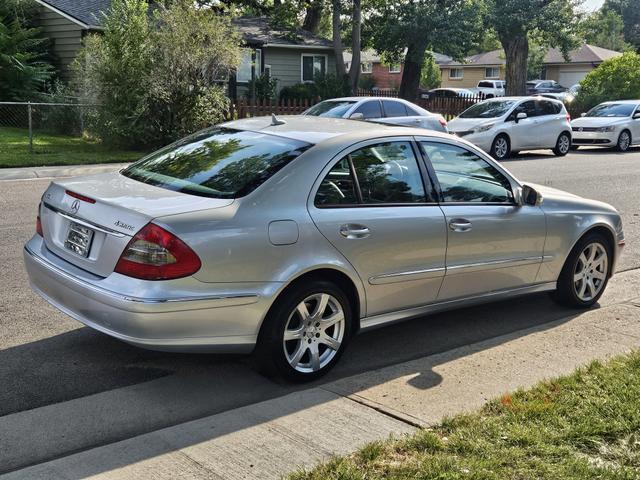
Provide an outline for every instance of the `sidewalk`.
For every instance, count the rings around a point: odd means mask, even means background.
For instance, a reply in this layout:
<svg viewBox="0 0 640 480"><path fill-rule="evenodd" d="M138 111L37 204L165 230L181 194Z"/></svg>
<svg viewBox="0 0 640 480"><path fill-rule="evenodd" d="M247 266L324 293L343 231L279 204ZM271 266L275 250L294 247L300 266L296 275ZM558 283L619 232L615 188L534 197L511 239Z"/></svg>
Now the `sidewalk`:
<svg viewBox="0 0 640 480"><path fill-rule="evenodd" d="M346 378L314 388L163 429L115 443L85 451L1 476L1 480L34 479L131 479L142 478L165 479L274 479L302 466L309 467L336 454L347 454L370 441L411 433L416 427L437 423L444 417L477 408L487 400L515 388L531 386L541 379L566 374L593 359L605 359L640 347L640 270L618 274L602 301L603 308L577 313L556 321L427 357Z"/></svg>
<svg viewBox="0 0 640 480"><path fill-rule="evenodd" d="M55 166L32 167L16 168L0 168L0 181L47 178L68 177L101 173L118 170L129 165L128 163L107 163L105 164L79 165Z"/></svg>

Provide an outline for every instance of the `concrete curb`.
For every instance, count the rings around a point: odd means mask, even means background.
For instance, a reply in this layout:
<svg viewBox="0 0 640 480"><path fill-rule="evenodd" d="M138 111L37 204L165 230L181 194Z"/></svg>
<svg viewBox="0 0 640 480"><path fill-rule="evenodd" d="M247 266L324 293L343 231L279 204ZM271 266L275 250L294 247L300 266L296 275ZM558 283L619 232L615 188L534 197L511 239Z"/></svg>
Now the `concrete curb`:
<svg viewBox="0 0 640 480"><path fill-rule="evenodd" d="M65 177L69 177L109 172L118 170L129 165L128 163L112 163L108 164L77 165L69 166L50 166L36 167L14 168L4 168L0 169L0 181L39 179Z"/></svg>

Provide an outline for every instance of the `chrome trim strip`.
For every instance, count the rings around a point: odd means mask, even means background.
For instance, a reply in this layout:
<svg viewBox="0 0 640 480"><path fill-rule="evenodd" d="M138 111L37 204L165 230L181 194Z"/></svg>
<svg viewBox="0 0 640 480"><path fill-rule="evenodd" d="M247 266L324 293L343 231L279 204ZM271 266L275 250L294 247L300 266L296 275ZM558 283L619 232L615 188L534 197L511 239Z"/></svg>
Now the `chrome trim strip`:
<svg viewBox="0 0 640 480"><path fill-rule="evenodd" d="M553 261L555 257L554 255L544 255L542 258L542 262L545 263Z"/></svg>
<svg viewBox="0 0 640 480"><path fill-rule="evenodd" d="M43 206L55 212L65 218L69 220L82 225L110 235L113 235L117 237L123 237L128 236L120 232L98 225L95 223L64 211L47 203L48 202L43 202Z"/></svg>
<svg viewBox="0 0 640 480"><path fill-rule="evenodd" d="M539 263L543 261L543 256L536 256L534 257L528 257L513 259L506 259L494 260L482 262L449 266L447 266L447 274L452 273L450 274L464 273L491 269L496 267L501 268L506 268L516 266L521 266Z"/></svg>
<svg viewBox="0 0 640 480"><path fill-rule="evenodd" d="M526 294L556 290L556 282L547 282L511 289L500 290L470 297L453 299L429 304L409 309L362 318L360 331L364 331L400 321L418 317L437 312L444 311L454 308L460 308Z"/></svg>
<svg viewBox="0 0 640 480"><path fill-rule="evenodd" d="M148 298L136 297L120 294L82 281L47 261L38 255L25 245L24 250L32 259L44 267L67 280L76 284L82 288L90 290L100 295L105 295L120 301L129 303L148 304L181 303L200 301L239 300L248 300L240 305L256 303L259 298L259 294L241 294L213 295L182 297L166 298Z"/></svg>
<svg viewBox="0 0 640 480"><path fill-rule="evenodd" d="M417 280L442 277L446 269L442 266L437 268L433 268L421 270L410 271L395 273L384 274L370 277L368 280L369 284L374 285L378 285Z"/></svg>

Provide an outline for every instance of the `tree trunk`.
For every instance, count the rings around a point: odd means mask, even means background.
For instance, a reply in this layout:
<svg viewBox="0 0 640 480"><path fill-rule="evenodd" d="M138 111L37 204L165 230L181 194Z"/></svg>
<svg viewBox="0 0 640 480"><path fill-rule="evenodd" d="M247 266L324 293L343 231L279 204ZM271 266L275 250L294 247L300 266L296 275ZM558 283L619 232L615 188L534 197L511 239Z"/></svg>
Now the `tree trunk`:
<svg viewBox="0 0 640 480"><path fill-rule="evenodd" d="M309 5L306 10L306 12L302 28L311 32L315 34L318 33L323 12L324 8L324 4L323 0L313 0Z"/></svg>
<svg viewBox="0 0 640 480"><path fill-rule="evenodd" d="M506 95L511 96L522 96L526 95L527 68L529 49L529 43L527 33L519 35L500 38L504 50L506 55Z"/></svg>
<svg viewBox="0 0 640 480"><path fill-rule="evenodd" d="M361 68L361 27L362 23L361 8L361 0L353 0L352 31L352 59L349 72L350 87L353 94L357 91Z"/></svg>
<svg viewBox="0 0 640 480"><path fill-rule="evenodd" d="M346 74L344 62L343 49L341 34L341 24L340 20L341 12L341 0L332 0L333 9L332 16L333 38L333 44L336 67L336 73L339 78L344 78Z"/></svg>
<svg viewBox="0 0 640 480"><path fill-rule="evenodd" d="M408 47L403 66L403 71L399 93L399 97L411 101L417 100L420 80L426 49L426 44L418 43L411 43Z"/></svg>

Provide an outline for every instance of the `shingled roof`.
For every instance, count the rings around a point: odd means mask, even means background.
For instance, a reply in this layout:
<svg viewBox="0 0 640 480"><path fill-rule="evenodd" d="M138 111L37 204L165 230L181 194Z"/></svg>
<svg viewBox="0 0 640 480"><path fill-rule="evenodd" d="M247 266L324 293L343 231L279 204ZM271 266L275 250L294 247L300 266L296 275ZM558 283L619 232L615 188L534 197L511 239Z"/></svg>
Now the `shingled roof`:
<svg viewBox="0 0 640 480"><path fill-rule="evenodd" d="M92 29L101 28L103 17L103 13L108 13L111 5L111 0L36 0L40 4L50 8L86 28Z"/></svg>
<svg viewBox="0 0 640 480"><path fill-rule="evenodd" d="M308 31L300 29L293 31L271 27L269 20L265 17L241 17L233 20L232 22L246 42L255 45L264 46L262 45L279 46L296 46L320 48L332 48L332 42L316 35Z"/></svg>
<svg viewBox="0 0 640 480"><path fill-rule="evenodd" d="M584 44L580 47L570 52L569 53L570 62L565 60L560 50L555 48L550 49L545 56L543 63L547 65L564 64L568 63L575 64L598 64L604 61L621 55L620 52L609 50L588 44ZM466 58L464 62L450 62L446 65L455 66L479 66L477 67L504 65L506 63L504 51L501 49L481 53Z"/></svg>

